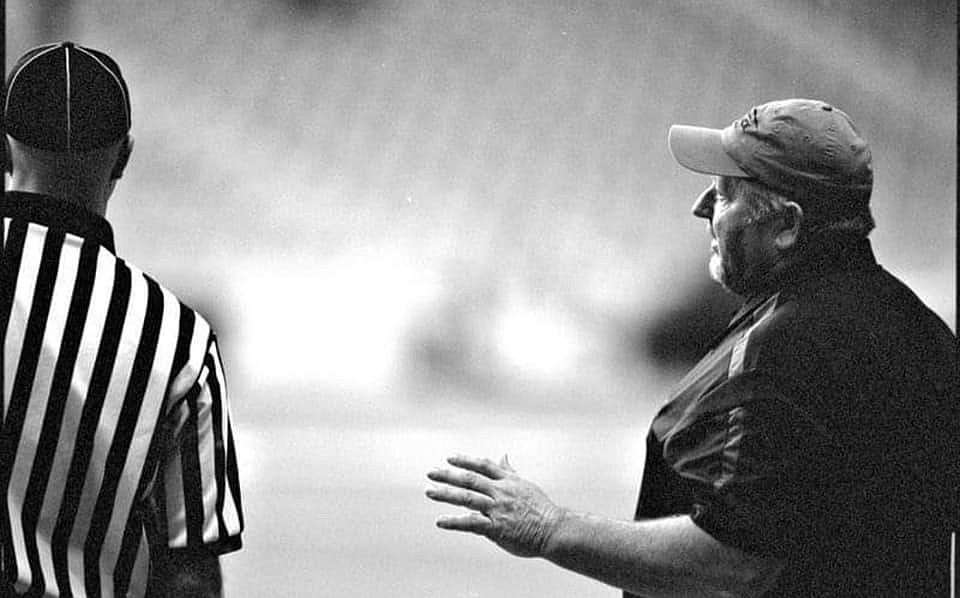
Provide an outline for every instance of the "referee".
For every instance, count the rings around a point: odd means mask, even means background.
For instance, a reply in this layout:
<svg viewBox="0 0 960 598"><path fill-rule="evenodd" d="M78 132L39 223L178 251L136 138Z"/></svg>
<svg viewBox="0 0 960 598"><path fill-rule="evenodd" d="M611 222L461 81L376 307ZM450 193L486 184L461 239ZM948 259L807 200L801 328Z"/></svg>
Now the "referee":
<svg viewBox="0 0 960 598"><path fill-rule="evenodd" d="M220 554L240 549L243 522L236 457L217 339L206 321L156 281L116 255L111 225L104 219L107 202L131 152L129 91L116 63L103 52L65 42L34 48L21 57L7 78L3 109L7 148L4 166L11 179L0 208L3 221L0 320L3 336L0 438L0 483L5 500L0 502L0 597L220 596Z"/></svg>

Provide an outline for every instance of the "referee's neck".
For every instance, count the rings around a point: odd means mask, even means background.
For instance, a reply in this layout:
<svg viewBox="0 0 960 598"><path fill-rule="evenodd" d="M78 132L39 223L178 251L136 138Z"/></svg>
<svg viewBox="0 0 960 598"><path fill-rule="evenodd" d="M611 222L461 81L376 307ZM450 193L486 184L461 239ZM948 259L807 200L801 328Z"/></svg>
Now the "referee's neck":
<svg viewBox="0 0 960 598"><path fill-rule="evenodd" d="M106 217L107 201L115 185L115 181L111 181L105 184L84 185L75 180L61 178L52 180L40 177L17 176L13 175L8 185L7 191L16 191L50 196L73 204L83 208L101 217Z"/></svg>

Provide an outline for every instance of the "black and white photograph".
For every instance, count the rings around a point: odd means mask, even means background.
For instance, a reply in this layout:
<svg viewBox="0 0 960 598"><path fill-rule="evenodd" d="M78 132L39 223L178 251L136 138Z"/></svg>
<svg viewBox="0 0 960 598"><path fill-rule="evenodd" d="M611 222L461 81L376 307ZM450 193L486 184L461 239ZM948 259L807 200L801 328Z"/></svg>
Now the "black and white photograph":
<svg viewBox="0 0 960 598"><path fill-rule="evenodd" d="M957 3L944 0L488 0L1 0L4 63L0 280L0 488L0 598L342 598L367 595L400 598L956 598L960 492L960 358L957 340Z"/></svg>

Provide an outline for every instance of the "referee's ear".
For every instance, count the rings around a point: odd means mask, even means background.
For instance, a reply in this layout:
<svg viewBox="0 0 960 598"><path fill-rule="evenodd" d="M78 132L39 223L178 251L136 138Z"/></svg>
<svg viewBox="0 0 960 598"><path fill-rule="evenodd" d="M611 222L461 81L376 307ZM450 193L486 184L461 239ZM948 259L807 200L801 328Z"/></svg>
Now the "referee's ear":
<svg viewBox="0 0 960 598"><path fill-rule="evenodd" d="M111 180L116 180L121 178L128 162L133 149L134 141L131 135L127 134L121 143L116 161L110 175Z"/></svg>

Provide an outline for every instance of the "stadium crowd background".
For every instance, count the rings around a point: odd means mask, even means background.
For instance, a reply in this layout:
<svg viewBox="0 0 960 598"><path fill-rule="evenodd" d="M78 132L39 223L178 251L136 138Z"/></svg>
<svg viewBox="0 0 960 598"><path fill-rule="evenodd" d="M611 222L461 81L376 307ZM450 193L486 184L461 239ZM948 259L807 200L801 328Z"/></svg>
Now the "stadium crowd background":
<svg viewBox="0 0 960 598"><path fill-rule="evenodd" d="M68 37L116 56L132 89L135 153L109 210L121 254L159 278L212 319L220 333L238 434L248 527L244 551L224 558L226 595L457 597L612 596L614 591L536 563L513 560L474 538L444 535L432 528L437 507L422 499L423 473L452 451L511 455L511 461L570 506L626 517L633 511L646 425L670 384L698 353L733 305L707 278L708 234L688 209L706 181L677 167L666 150L666 130L674 121L719 126L758 102L785 97L820 97L849 112L872 145L875 165L874 245L879 261L909 284L954 328L956 320L956 4L945 1L856 3L825 0L645 2L366 0L341 1L105 0L91 2L7 0L7 62L35 44Z"/></svg>

